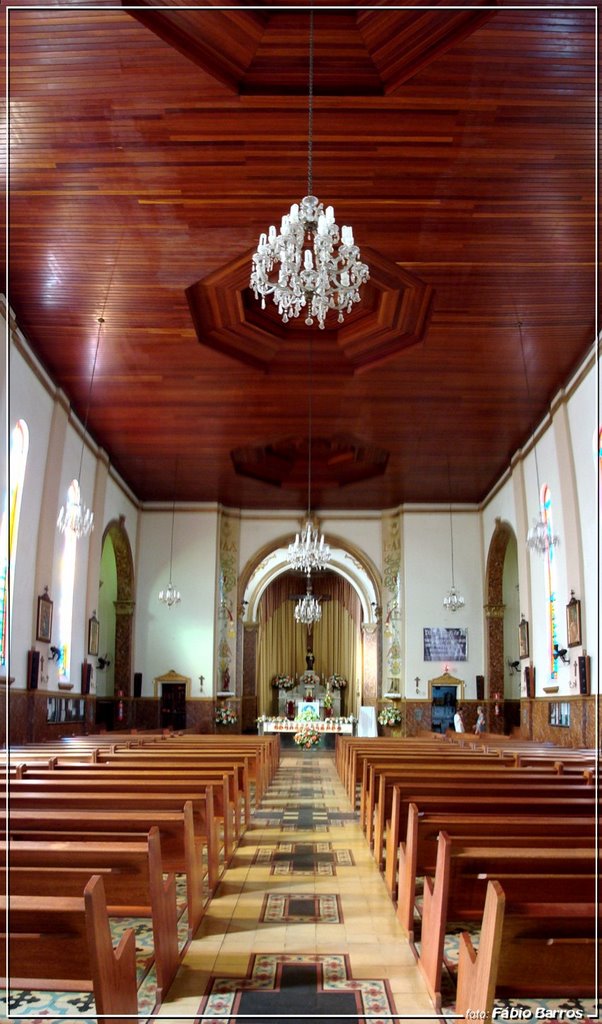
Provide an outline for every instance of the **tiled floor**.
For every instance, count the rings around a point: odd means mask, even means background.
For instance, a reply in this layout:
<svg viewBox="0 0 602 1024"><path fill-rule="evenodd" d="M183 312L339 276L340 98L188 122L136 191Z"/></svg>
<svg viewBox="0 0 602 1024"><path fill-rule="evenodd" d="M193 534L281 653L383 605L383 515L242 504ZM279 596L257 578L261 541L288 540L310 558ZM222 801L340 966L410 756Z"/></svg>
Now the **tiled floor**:
<svg viewBox="0 0 602 1024"><path fill-rule="evenodd" d="M351 1013L370 1012L373 1020L392 1021L385 1011L417 1020L437 1020L411 951L401 931L381 877L337 775L332 751L284 749L278 774L252 820L188 950L177 977L158 1015L163 1019L224 1015L223 1019L249 1021L250 1014L273 1013L272 1022L297 1014L324 1019L351 1012L345 1000L355 1000ZM257 1005L241 1002L241 993L271 992L276 987L283 1002ZM342 993L340 1005L329 993ZM314 983L317 968L320 984Z"/></svg>

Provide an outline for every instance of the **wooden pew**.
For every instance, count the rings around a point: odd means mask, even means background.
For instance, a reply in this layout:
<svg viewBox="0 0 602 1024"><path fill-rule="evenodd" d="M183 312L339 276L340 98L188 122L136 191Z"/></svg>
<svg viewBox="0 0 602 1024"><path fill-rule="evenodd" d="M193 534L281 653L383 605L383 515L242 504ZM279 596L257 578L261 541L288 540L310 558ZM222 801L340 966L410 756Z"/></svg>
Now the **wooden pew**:
<svg viewBox="0 0 602 1024"><path fill-rule="evenodd" d="M172 770L163 767L156 769L143 763L142 767L135 769L127 766L109 771L95 771L93 765L78 769L71 766L61 769L37 769L24 766L17 780L10 779L9 794L35 790L45 792L62 790L75 792L88 788L92 791L110 790L119 793L129 790L136 791L147 783L156 792L194 792L203 793L207 785L214 785L214 817L223 830L224 861L228 863L234 851L235 838L235 805L238 798L237 785L234 769L226 770L222 768L199 770L195 772ZM216 829L216 843L219 837Z"/></svg>
<svg viewBox="0 0 602 1024"><path fill-rule="evenodd" d="M420 949L418 964L437 1012L441 1007L441 976L446 925L449 920L460 921L480 920L483 912L488 880L498 879L506 889L506 896L521 904L538 903L555 905L561 896L567 902L594 904L596 893L596 856L594 850L573 848L513 849L462 846L452 841L447 833L441 832L439 836L435 877L425 876ZM568 994L561 988L566 979L559 975L557 988L545 995ZM531 975L536 978L536 963L530 962ZM590 923L592 939L594 924L593 917Z"/></svg>
<svg viewBox="0 0 602 1024"><path fill-rule="evenodd" d="M595 844L595 822L593 817L583 817L551 815L479 814L449 813L445 811L419 812L417 805L412 803L409 808L406 841L399 844L399 877L397 889L397 917L410 940L413 941L413 922L417 877L435 873L439 833L445 831L455 843L471 845L541 848L552 845L565 847L570 844L576 847L593 849Z"/></svg>
<svg viewBox="0 0 602 1024"><path fill-rule="evenodd" d="M91 792L88 788L78 792L57 791L41 793L37 791L13 793L10 798L11 816L13 810L54 811L59 809L89 812L94 811L123 811L132 814L137 811L182 811L186 802L191 804L193 825L196 841L204 843L207 849L207 870L209 890L211 894L219 882L220 872L215 818L213 812L213 786L207 786L203 794L186 792L172 793L143 789L138 792L126 791L118 794L110 790Z"/></svg>
<svg viewBox="0 0 602 1024"><path fill-rule="evenodd" d="M204 914L203 885L203 844L195 837L192 804L186 801L181 810L161 810L90 810L84 815L79 811L61 809L49 810L27 810L11 809L10 818L4 809L0 809L0 825L11 840L76 842L126 842L135 841L155 827L159 830L163 866L166 871L184 874L186 879L188 937L192 939Z"/></svg>
<svg viewBox="0 0 602 1024"><path fill-rule="evenodd" d="M0 936L0 955L5 965L8 949L9 983L12 988L93 991L99 1024L125 1024L138 1014L135 944L134 930L128 928L115 949L113 948L102 878L96 874L88 882L81 897L62 897L10 896L10 915L9 932ZM7 898L3 894L0 898L0 909L3 921L7 920ZM8 980L4 978L1 983L6 987Z"/></svg>
<svg viewBox="0 0 602 1024"><path fill-rule="evenodd" d="M466 1017L467 1013L490 1021L495 997L533 998L555 996L580 998L595 995L596 966L594 928L597 906L595 902L576 902L563 896L561 901L537 903L532 900L521 902L512 899L511 885L505 886L496 880L488 880L478 951L474 947L468 932L461 933L457 978L456 1013Z"/></svg>
<svg viewBox="0 0 602 1024"><path fill-rule="evenodd" d="M489 812L542 814L593 815L595 808L595 788L589 785L568 787L561 784L552 787L524 782L513 786L511 781L505 785L498 782L478 783L462 786L451 784L413 786L393 781L386 798L378 828L383 829L384 812L390 808L386 829L385 872L386 882L391 895L395 889L395 874L399 845L407 833L408 812L410 803L416 803L421 811L434 808L445 809L447 803L449 811L463 811L477 813ZM375 860L382 847L382 834L375 834ZM379 863L382 868L382 851ZM512 800L516 801L513 809Z"/></svg>
<svg viewBox="0 0 602 1024"><path fill-rule="evenodd" d="M143 842L64 842L10 841L10 867L7 871L7 843L1 842L2 867L1 874L5 892L7 884L10 896L40 896L81 897L88 881L94 875L102 876L108 916L151 917L157 985L157 1006L161 1003L175 977L179 964L175 875L171 874L164 880L159 831L154 825Z"/></svg>

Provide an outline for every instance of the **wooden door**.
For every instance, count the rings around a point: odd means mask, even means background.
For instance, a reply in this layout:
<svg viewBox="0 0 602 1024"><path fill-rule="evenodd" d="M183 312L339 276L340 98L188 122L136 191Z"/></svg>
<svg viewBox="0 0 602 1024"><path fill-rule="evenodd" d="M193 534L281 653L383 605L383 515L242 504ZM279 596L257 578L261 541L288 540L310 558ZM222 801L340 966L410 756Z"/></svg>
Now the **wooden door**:
<svg viewBox="0 0 602 1024"><path fill-rule="evenodd" d="M185 683L163 683L161 690L161 702L160 711L162 728L170 728L174 730L186 729L186 687Z"/></svg>

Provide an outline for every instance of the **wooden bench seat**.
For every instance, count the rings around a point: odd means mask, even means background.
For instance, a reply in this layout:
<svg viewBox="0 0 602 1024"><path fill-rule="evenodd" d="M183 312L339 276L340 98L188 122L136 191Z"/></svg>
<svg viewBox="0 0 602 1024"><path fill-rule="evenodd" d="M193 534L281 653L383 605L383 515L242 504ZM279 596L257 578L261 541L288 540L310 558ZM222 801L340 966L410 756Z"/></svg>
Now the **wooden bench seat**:
<svg viewBox="0 0 602 1024"><path fill-rule="evenodd" d="M129 927L114 950L113 946L102 878L95 874L88 882L81 897L44 897L23 895L10 897L10 913L9 932L0 936L0 955L4 965L8 954L9 979L1 979L12 988L93 991L99 1024L125 1024L138 1014L135 941L134 931ZM3 921L7 920L7 898L3 894L0 898L0 909Z"/></svg>
<svg viewBox="0 0 602 1024"><path fill-rule="evenodd" d="M548 785L526 782L516 784L494 781L483 783L467 781L464 785L459 778L452 783L448 779L438 784L416 784L392 781L378 822L379 836L375 833L375 860L380 849L381 855L378 866L383 866L383 836L385 811L387 815L386 829L385 874L389 891L394 892L394 874L399 846L407 832L407 815L412 803L417 804L420 810L444 809L450 812L493 813L511 814L514 810L520 814L558 814L593 815L596 805L595 787L589 784L564 786L560 783Z"/></svg>
<svg viewBox="0 0 602 1024"><path fill-rule="evenodd" d="M593 817L525 815L510 814L450 814L444 810L421 814L416 804L410 804L406 840L399 845L399 866L397 891L397 917L409 939L413 942L413 918L417 878L435 873L439 835L443 830L455 841L462 845L481 846L542 848L550 845L565 847L570 844L580 848L593 849L595 844L595 823Z"/></svg>
<svg viewBox="0 0 602 1024"><path fill-rule="evenodd" d="M374 833L373 838L374 856L379 868L383 867L385 859L384 839L386 826L388 834L394 828L393 801L394 788L404 798L409 797L419 805L421 795L455 796L460 795L485 798L490 794L497 797L535 798L542 800L591 800L592 809L594 804L594 788L586 783L566 783L560 778L547 780L527 775L516 776L513 772L508 778L504 772L499 779L488 777L481 773L450 773L441 771L437 780L416 780L398 781L395 776L381 773L379 777L379 792L374 814ZM399 831L390 837L387 851L396 859L400 836Z"/></svg>
<svg viewBox="0 0 602 1024"><path fill-rule="evenodd" d="M154 825L143 842L68 842L10 841L10 867L7 871L7 843L0 844L2 860L1 876L5 892L7 884L10 896L39 896L82 897L88 880L94 875L102 876L108 916L150 917L152 921L154 956L157 985L157 1004L161 1003L175 977L180 961L178 943L175 874L169 874L164 880L159 830Z"/></svg>
<svg viewBox="0 0 602 1024"><path fill-rule="evenodd" d="M563 892L562 897L551 902L514 901L511 885L505 885L497 880L489 880L487 888L477 953L468 932L461 933L457 977L456 1013L464 1017L469 1012L490 1021L495 997L531 998L546 997L582 998L595 995L596 962L594 928L597 906L596 902L578 902Z"/></svg>
<svg viewBox="0 0 602 1024"><path fill-rule="evenodd" d="M438 840L437 860L434 879L425 875L420 946L418 964L436 1009L441 1009L441 977L446 926L449 921L480 921L483 913L488 880L496 879L502 883L507 897L517 902L549 903L553 905L563 899L575 903L594 903L596 893L596 855L593 849L558 848L528 849L461 846L445 832L440 832ZM558 978L559 985L552 994L562 993L563 977ZM531 963L531 969L535 978L537 964ZM594 921L593 917L589 926L593 938Z"/></svg>
<svg viewBox="0 0 602 1024"><path fill-rule="evenodd" d="M158 811L182 811L186 803L191 804L193 827L196 840L205 844L207 851L207 871L209 891L213 892L219 881L220 873L217 827L213 810L213 786L208 785L203 794L188 792L171 793L142 788L136 792L128 791L117 793L110 789L94 792L85 788L78 792L54 791L44 793L34 790L11 794L10 803L12 820L12 811L27 810L31 812L60 810L85 811L87 817L89 811L124 811L132 814L137 811L153 812Z"/></svg>
<svg viewBox="0 0 602 1024"><path fill-rule="evenodd" d="M235 830L235 807L238 800L238 789L234 770L227 771L222 768L201 770L192 773L164 768L155 771L151 766L132 769L127 766L120 770L95 772L90 765L79 769L71 767L62 769L25 769L17 780L10 779L9 791L11 798L15 793L32 791L47 792L55 791L76 792L88 789L93 793L108 790L118 793L138 790L146 784L155 791L172 793L189 792L202 794L208 785L213 786L214 818L223 831L224 861L228 863L233 853L236 839ZM218 840L218 830L216 829L216 843Z"/></svg>
<svg viewBox="0 0 602 1024"><path fill-rule="evenodd" d="M81 811L64 809L44 810L36 809L30 810L12 809L9 817L4 809L0 809L0 825L11 840L73 842L131 842L146 836L153 827L157 828L160 836L163 870L185 875L189 939L195 934L204 912L203 885L204 868L203 843L195 837L192 804L186 801L181 810L168 811L151 809L146 811L137 809L125 811L110 808L103 810L88 810L84 816Z"/></svg>

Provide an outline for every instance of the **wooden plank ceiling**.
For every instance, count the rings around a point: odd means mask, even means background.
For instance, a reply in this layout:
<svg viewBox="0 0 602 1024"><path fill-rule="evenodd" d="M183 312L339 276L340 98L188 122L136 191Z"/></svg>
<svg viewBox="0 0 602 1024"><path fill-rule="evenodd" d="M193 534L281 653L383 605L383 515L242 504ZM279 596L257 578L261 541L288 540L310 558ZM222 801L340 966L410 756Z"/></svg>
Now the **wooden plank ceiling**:
<svg viewBox="0 0 602 1024"><path fill-rule="evenodd" d="M313 507L348 509L387 508L402 502L482 501L594 341L594 11L580 8L481 8L388 10L386 3L369 10L315 10L314 190L373 258L373 280L343 330L309 331L298 321L284 328L269 308L263 315L249 294L247 258L260 235L306 193L308 14L296 9L183 10L176 2L133 11L95 1L93 10L79 3L41 10L25 4L9 13L10 165L9 299L29 343L84 419L101 314L103 318L88 427L139 500L217 501L247 508L299 508L306 503L310 339L312 364ZM528 379L521 360L518 320L522 323ZM260 359L243 358L258 337Z"/></svg>

